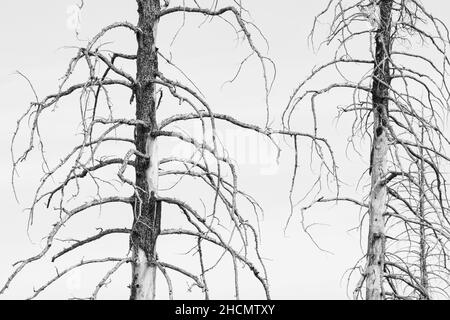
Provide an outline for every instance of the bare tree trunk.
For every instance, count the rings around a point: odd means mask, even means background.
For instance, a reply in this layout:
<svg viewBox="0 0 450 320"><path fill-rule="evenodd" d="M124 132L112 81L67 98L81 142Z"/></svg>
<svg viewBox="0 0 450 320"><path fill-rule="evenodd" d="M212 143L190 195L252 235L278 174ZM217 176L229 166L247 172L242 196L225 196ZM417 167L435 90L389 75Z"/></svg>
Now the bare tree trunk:
<svg viewBox="0 0 450 320"><path fill-rule="evenodd" d="M131 299L146 300L155 298L155 288L156 268L154 264L156 240L160 232L161 206L155 197L158 189L158 160L156 139L152 137L152 133L156 128L156 116L155 85L152 81L155 77L158 68L157 51L155 44L160 7L159 0L137 0L139 17L138 27L140 31L137 36L138 45L137 60L137 72L135 92L136 102L136 119L149 124L149 126L137 125L135 131L135 140L136 150L148 156L148 158L136 156L136 192L134 204L134 217L133 230L131 236L131 245L133 262L132 267Z"/></svg>
<svg viewBox="0 0 450 320"><path fill-rule="evenodd" d="M383 0L378 3L380 14L380 19L379 28L376 33L375 40L376 44L375 61L375 66L373 78L372 97L374 120L374 135L371 156L371 186L369 216L369 231L367 257L366 299L371 300L377 300L384 299L383 283L383 279L385 248L385 222L384 215L386 211L387 195L387 188L384 182L387 168L387 160L388 142L387 138L388 128L388 120L389 88L391 80L390 71L391 22L392 0Z"/></svg>
<svg viewBox="0 0 450 320"><path fill-rule="evenodd" d="M420 268L420 282L427 295L421 293L420 300L428 300L429 288L428 274L427 265L427 253L426 232L424 224L425 214L425 203L424 182L425 176L424 154L422 146L420 149L420 157L421 155L419 170L419 216L421 220L420 229L420 254L419 258ZM421 131L421 145L424 141L424 129L422 126Z"/></svg>

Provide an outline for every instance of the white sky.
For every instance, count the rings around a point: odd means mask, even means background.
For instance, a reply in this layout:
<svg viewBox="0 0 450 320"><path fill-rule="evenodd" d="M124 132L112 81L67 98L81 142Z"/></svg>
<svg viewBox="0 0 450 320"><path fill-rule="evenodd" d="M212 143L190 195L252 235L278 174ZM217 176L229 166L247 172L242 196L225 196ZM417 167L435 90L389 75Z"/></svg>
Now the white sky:
<svg viewBox="0 0 450 320"><path fill-rule="evenodd" d="M62 46L83 45L68 26L73 0L41 0L24 3L19 1L2 1L0 5L0 28L3 32L0 65L0 93L2 97L2 116L0 120L0 164L2 205L0 211L0 284L4 282L11 271L13 262L37 252L51 220L53 212L40 209L30 234L34 244L28 239L26 231L27 215L23 210L30 204L32 193L41 174L39 158L35 154L20 168L17 186L21 202L15 202L11 187L11 171L10 142L16 121L34 97L25 81L14 73L19 70L31 79L41 98L57 89L57 81L65 72L73 51ZM301 229L298 209L285 236L283 230L289 211L288 193L292 168L292 145L283 144L284 151L279 166L273 171L274 150L241 131L233 131L221 126L220 133L232 156L238 152L239 161L240 187L259 200L265 211L265 218L261 224L263 237L262 252L268 266L272 297L282 299L327 299L346 298L346 278L342 278L346 270L354 265L365 247L365 233L360 247L359 233L348 230L357 226L360 216L358 208L348 205L320 205L308 212L308 221L328 224L311 229L321 246L334 254L320 252ZM255 59L245 66L241 75L233 84L222 87L222 83L232 78L240 62L248 53L248 46L236 44L234 31L226 24L217 19L198 28L203 18L187 16L186 24L170 50L176 63L194 80L216 112L229 114L259 125L264 125L264 92L259 64ZM274 125L279 125L279 116L295 86L324 58L313 53L306 40L315 16L329 0L309 1L286 0L282 1L246 0L246 7L250 10L253 20L262 30L270 43L269 55L277 65L277 78L271 97ZM327 136L336 150L342 179L349 185L342 192L353 196L358 177L367 167L367 162L352 151L345 155L346 140L351 119L345 117L337 124L334 120L338 100L345 98L340 94L320 100L320 134ZM54 162L76 141L78 107L76 99L68 99L40 125L47 139L48 155ZM116 21L137 22L135 1L88 1L82 11L80 39L88 39L104 26ZM89 295L109 267L85 267L54 285L41 298L62 298ZM129 227L131 212L127 206L109 206L100 213L93 211L74 221L71 236L81 239L95 233L95 226ZM56 271L46 260L26 268L3 298L22 298L30 295L33 287L41 284ZM89 257L123 256L129 243L126 235L105 237L100 243L67 255L60 266L78 262L82 256ZM160 241L159 255L167 261L197 270L193 260L182 255L189 247L185 241ZM210 276L211 298L232 298L233 284L229 261L228 268L221 268ZM113 278L114 282L101 292L100 298L128 298L129 266L125 266ZM170 42L182 20L181 14L160 23L157 47L168 56ZM297 182L296 200L300 199L312 181L308 166L309 148L304 142L299 146L302 170ZM200 198L209 200L199 182L185 182L175 195L191 202L201 210ZM114 41L109 47L128 53L135 53L134 36L129 32L119 31L110 34L106 39ZM253 280L247 281L248 273L241 272L242 286L241 298L263 298L262 290ZM201 297L198 289L188 293L185 279L174 275L175 299ZM114 96L114 106L119 114L126 115L134 111L128 103L129 94L120 89ZM179 225L176 210L163 210L163 223L166 228ZM426 4L431 12L446 12L447 1L427 0ZM170 100L162 108L162 115L189 111ZM305 132L311 128L311 118L303 117L292 124L295 129ZM163 155L179 152L179 146L168 140L168 144L161 147ZM113 145L108 151L122 157L127 150ZM166 298L166 284L161 280L159 298ZM361 144L359 150L368 155L369 145ZM164 72L180 78L161 63ZM258 46L264 49L264 42L258 37ZM161 186L170 186L168 182L161 180ZM26 143L22 134L18 144ZM365 194L359 189L360 199Z"/></svg>

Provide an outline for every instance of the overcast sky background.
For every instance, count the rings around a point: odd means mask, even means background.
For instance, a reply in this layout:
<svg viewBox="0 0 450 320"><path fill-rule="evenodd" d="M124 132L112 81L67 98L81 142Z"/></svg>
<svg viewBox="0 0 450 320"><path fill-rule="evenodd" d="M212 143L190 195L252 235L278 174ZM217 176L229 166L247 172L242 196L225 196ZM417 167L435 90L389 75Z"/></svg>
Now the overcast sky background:
<svg viewBox="0 0 450 320"><path fill-rule="evenodd" d="M58 79L66 72L68 62L75 50L63 46L81 46L105 25L118 21L137 22L136 1L87 1L82 11L79 41L70 25L74 0L43 1L2 1L0 5L0 23L2 35L2 46L0 64L0 92L2 99L0 126L0 191L2 203L0 211L0 284L4 283L12 269L12 263L39 251L44 242L40 240L55 217L51 210L39 209L30 235L33 243L28 238L26 228L28 216L24 210L29 204L41 174L39 158L36 153L20 168L17 188L21 202L15 202L11 186L10 141L18 118L34 98L26 82L14 72L19 70L30 78L41 98L57 90ZM232 158L238 157L240 187L255 197L266 211L262 223L262 253L268 267L272 296L277 299L347 299L347 278L343 275L364 253L366 236L364 231L361 244L359 231L349 231L358 225L360 218L359 208L346 204L317 206L307 212L308 223L316 222L324 224L311 229L320 246L333 254L321 252L301 229L298 209L285 235L283 229L289 214L288 194L292 171L292 142L282 143L283 152L279 166L275 161L275 151L266 140L224 126L218 131ZM162 21L159 28L158 46L164 54L172 53L174 61L194 80L216 112L229 114L248 122L264 125L264 91L260 65L253 58L244 68L240 77L232 84L221 86L224 82L232 78L241 60L249 53L247 44L237 44L233 29L218 18L199 27L203 20L201 16L187 16L186 24L172 46L171 41L182 21L182 15L174 15ZM315 15L323 9L328 0L312 1L283 0L277 1L245 0L245 6L270 43L268 54L276 63L277 77L270 99L273 127L279 127L279 116L295 86L308 75L314 65L324 61L328 53L325 46L318 56L306 42ZM328 138L336 151L341 177L348 185L343 188L343 194L364 198L366 189L356 189L356 183L361 173L366 170L369 145L362 142L358 147L364 158L350 149L346 155L347 138L352 118L346 117L336 123L337 105L347 97L336 93L320 100L320 134ZM54 163L79 140L79 111L76 99L67 99L41 123L41 128L48 144L47 155ZM76 219L72 228L64 231L69 237L81 239L96 232L96 227L130 227L131 211L126 205L103 207L103 211L93 210ZM90 295L98 282L111 266L84 267L51 286L41 298L85 297ZM38 287L56 272L47 259L24 269L4 298L23 298L31 295L33 286ZM80 261L81 257L125 256L128 244L127 235L107 236L97 244L69 254L60 261L61 268ZM190 245L185 241L161 241L158 250L162 260L196 271L195 258L184 256ZM233 298L232 266L230 261L210 275L211 298ZM100 292L99 298L127 298L130 269L125 265L114 275L112 283ZM190 181L177 188L176 195L201 209L201 200L212 200L199 181ZM313 181L308 166L309 144L300 142L301 173L298 178L295 199L299 200ZM128 31L118 31L107 35L108 48L127 53L135 53L135 37ZM247 272L241 272L242 286L241 298L263 298L263 291ZM175 299L202 298L198 289L188 292L185 278L174 275ZM132 115L134 111L128 102L130 94L122 89L113 94L115 108L120 115ZM169 99L161 108L160 119L166 115L190 111ZM164 207L163 226L168 228L180 225L176 210ZM447 1L427 0L425 5L434 13L447 12L449 7ZM303 132L311 129L312 117L297 117L292 127ZM180 152L180 145L169 141L161 147L162 154L169 155ZM167 298L166 286L160 274L158 298ZM106 152L123 156L128 149L113 145ZM183 78L161 62L161 69L176 78ZM264 40L256 36L258 46L265 50ZM170 186L170 181L161 179L161 187ZM363 44L358 49L363 54L368 54ZM19 139L19 146L26 142L23 134ZM75 79L84 80L86 76L75 74ZM56 243L61 248L66 244ZM184 130L194 130L188 126Z"/></svg>

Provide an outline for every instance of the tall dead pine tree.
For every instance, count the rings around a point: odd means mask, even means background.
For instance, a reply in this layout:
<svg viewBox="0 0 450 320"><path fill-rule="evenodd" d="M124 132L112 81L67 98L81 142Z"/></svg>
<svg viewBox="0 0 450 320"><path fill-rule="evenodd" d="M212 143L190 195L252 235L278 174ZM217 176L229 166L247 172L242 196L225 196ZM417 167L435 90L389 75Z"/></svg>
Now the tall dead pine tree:
<svg viewBox="0 0 450 320"><path fill-rule="evenodd" d="M255 60L261 70L261 82L264 86L266 120L269 116L269 96L275 72L273 62L260 51L250 29L258 28L246 19L247 10L237 1L229 1L230 5L219 7L218 1L213 0L208 8L201 7L195 0L192 7L159 0L138 0L138 23L117 22L103 28L82 47L71 60L57 91L32 103L19 120L12 141L13 183L19 166L33 150L40 150L44 169L30 207L30 226L36 215L53 207L58 214L46 237L46 246L36 254L17 263L0 291L2 295L15 279L26 267L51 255L57 273L34 290L30 298L35 298L66 274L87 265L98 264L114 264L96 286L88 299L96 299L113 274L124 265L131 264L130 299L154 299L156 294L155 278L159 272L166 281L169 298L174 298L174 288L171 276L175 273L190 280L189 291L196 286L205 299L209 299L214 288L208 287L208 276L217 266L232 262L234 298L240 299L240 270L245 267L261 287L263 296L270 299L268 275L260 250L260 236L256 226L263 209L254 198L240 188L238 168L229 156L225 146L220 146L217 123L265 137L268 142L280 151L274 136L282 136L311 141L315 145L318 155L329 166L331 175L337 173L332 151L326 140L311 133L270 128L267 123L261 126L218 112L218 107L210 104L192 80L174 61L172 53L168 54L169 49L157 43L158 22L169 16L183 16L183 26L192 16L200 16L205 22L219 20L233 26L237 36L245 43L249 53L237 67L237 77L245 63ZM79 101L80 117L74 119L81 130L81 140L52 167L42 148L45 137L38 128L44 121L41 116L54 108L56 112L66 106L64 99L74 97ZM120 203L131 205L133 218L131 226L125 225L104 229L93 220L88 220L88 225L100 231L84 239L73 241L75 236L62 240L66 247L61 247L61 229L72 224L72 219L92 209ZM127 234L131 251L122 256L85 259L65 269L58 268L58 263L61 258L109 236ZM162 261L158 251L158 244L169 238L180 239L192 246L190 250L198 259L194 267ZM109 49L102 39L117 28L132 32L137 44L137 52L117 52ZM186 192L181 192L182 199L176 198L176 192L187 179L191 188L199 184L207 189L199 210L192 203L195 199L185 197ZM118 116L110 90L120 88L129 93L131 114ZM174 141L189 149L190 154L158 155L158 146ZM22 130L26 132L27 147L17 156L17 139L22 138ZM201 129L202 135L199 139L184 130L188 123ZM80 65L88 70L87 80L74 80L74 73L81 70ZM85 188L93 187L96 193L86 201ZM125 70L133 63L137 70L135 77ZM167 189L159 187L163 180L173 185ZM170 228L161 229L161 221L166 221ZM179 79L168 76L174 69ZM29 117L31 129L23 125ZM117 192L105 197L105 190ZM115 143L114 149L105 147L111 142ZM161 119L157 118L157 113L167 115ZM168 112L159 113L162 107ZM127 128L133 128L134 135ZM123 196L126 191L132 195Z"/></svg>
<svg viewBox="0 0 450 320"><path fill-rule="evenodd" d="M310 38L313 43L319 27L318 21L329 14L331 18L327 35L321 45L334 46L330 51L332 58L326 63L315 67L309 76L296 87L283 114L283 122L286 128L293 129L296 112L305 104L312 110L315 132L318 132L320 120L317 115L319 97L339 91L344 99L336 108L338 116L353 115L349 143L358 155L365 154L369 166L360 179L366 187L362 199L340 194L336 197L319 196L301 210L302 214L306 210L319 203L347 202L359 207L368 221L359 225L368 228L367 247L363 257L351 270L349 278L358 270L362 271L353 293L354 298L378 299L429 299L440 296L449 297L447 259L449 252L448 242L450 238L448 176L444 166L450 164L450 141L445 133L445 120L450 109L450 92L448 84L448 70L450 63L447 53L450 39L446 24L427 10L427 6L416 0L330 0L324 10L316 16ZM329 83L330 75L319 84L313 82L328 72L335 72L335 82ZM371 147L360 151L355 140L362 145Z"/></svg>
<svg viewBox="0 0 450 320"><path fill-rule="evenodd" d="M138 124L135 129L135 140L136 150L147 157L137 157L135 166L136 184L137 191L133 202L134 219L131 237L131 243L133 254L133 265L131 291L131 299L153 299L155 294L156 264L154 266L156 241L160 232L161 214L161 204L156 199L158 188L159 163L156 138L153 133L157 130L156 111L155 81L158 70L158 59L156 43L158 21L161 7L158 0L138 0L138 11L139 17L138 28L142 31L137 36L138 49L136 58L137 74L135 87L136 101L136 119L148 125Z"/></svg>
<svg viewBox="0 0 450 320"><path fill-rule="evenodd" d="M383 298L383 291L382 286L383 278L385 247L385 217L387 201L387 187L384 182L384 178L387 172L387 167L389 108L389 88L391 81L390 54L391 48L391 15L393 0L383 0L378 3L380 15L379 27L376 32L375 39L375 52L374 69L372 89L373 125L374 132L370 163L371 179L371 185L369 215L369 230L367 256L367 299L376 300Z"/></svg>

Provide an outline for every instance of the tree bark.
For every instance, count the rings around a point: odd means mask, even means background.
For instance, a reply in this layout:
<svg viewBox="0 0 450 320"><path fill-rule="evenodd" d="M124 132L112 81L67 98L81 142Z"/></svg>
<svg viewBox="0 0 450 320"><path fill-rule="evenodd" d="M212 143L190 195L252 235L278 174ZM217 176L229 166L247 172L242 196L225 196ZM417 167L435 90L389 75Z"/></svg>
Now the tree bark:
<svg viewBox="0 0 450 320"><path fill-rule="evenodd" d="M385 222L384 215L386 211L387 195L387 188L383 181L385 179L387 167L387 161L388 141L387 137L389 116L388 117L389 92L389 88L391 80L390 69L391 35L391 17L393 0L381 0L378 5L380 12L380 22L375 37L376 47L372 91L372 98L374 121L374 135L371 156L371 186L369 216L369 231L367 257L366 300L379 300L384 299L383 280L385 249Z"/></svg>
<svg viewBox="0 0 450 320"><path fill-rule="evenodd" d="M137 0L139 17L138 26L140 31L137 35L138 48L137 55L137 73L135 90L136 106L136 119L143 121L149 125L137 125L135 129L135 149L148 157L136 156L135 171L135 177L136 191L133 211L134 218L130 242L132 253L132 278L130 299L143 300L155 299L156 266L153 262L156 257L155 250L157 238L160 232L161 210L161 204L156 199L158 187L158 166L157 143L156 138L152 138L152 133L156 128L157 124L156 119L155 85L153 81L158 70L157 49L155 44L160 7L159 0Z"/></svg>
<svg viewBox="0 0 450 320"><path fill-rule="evenodd" d="M420 254L419 258L420 266L420 282L426 294L421 294L420 297L421 300L429 300L429 283L427 265L427 255L426 232L424 223L425 215L425 195L424 191L425 183L424 184L425 177L425 173L424 152L422 147L420 147L420 156L421 156L419 168L419 216L421 221L419 234L420 238ZM421 131L421 144L425 143L424 142L424 129L422 126Z"/></svg>

